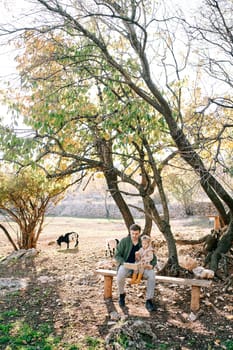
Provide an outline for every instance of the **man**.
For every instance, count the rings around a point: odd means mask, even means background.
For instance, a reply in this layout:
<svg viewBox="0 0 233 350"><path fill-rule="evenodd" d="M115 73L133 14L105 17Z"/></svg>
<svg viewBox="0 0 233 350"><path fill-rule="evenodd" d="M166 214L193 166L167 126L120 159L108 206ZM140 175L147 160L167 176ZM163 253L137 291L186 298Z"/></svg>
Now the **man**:
<svg viewBox="0 0 233 350"><path fill-rule="evenodd" d="M124 264L125 262L130 263L135 263L135 254L142 246L140 236L141 231L141 227L137 224L133 224L130 228L130 232L128 236L122 239L119 243L116 250L115 258L119 265L117 275L117 283L119 294L119 306L124 308L125 304L125 290L124 292L125 285L125 281L126 277L130 277L133 271L125 267ZM147 279L146 304L145 302L146 309L150 312L154 311L155 309L153 302L154 293L155 287L155 273L153 269L157 262L155 254L152 260L145 268L143 275L143 277Z"/></svg>

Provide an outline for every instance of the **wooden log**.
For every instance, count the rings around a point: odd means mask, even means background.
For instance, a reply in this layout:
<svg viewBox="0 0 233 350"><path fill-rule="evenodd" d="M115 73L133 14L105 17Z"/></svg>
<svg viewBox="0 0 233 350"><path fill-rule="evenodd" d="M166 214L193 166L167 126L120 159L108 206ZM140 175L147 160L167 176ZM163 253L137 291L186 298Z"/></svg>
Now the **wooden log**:
<svg viewBox="0 0 233 350"><path fill-rule="evenodd" d="M113 280L113 276L109 276L105 275L104 278L104 297L105 299L112 298L112 288Z"/></svg>
<svg viewBox="0 0 233 350"><path fill-rule="evenodd" d="M214 230L219 230L221 228L220 217L221 216L215 215L208 215L208 218L214 218Z"/></svg>
<svg viewBox="0 0 233 350"><path fill-rule="evenodd" d="M182 285L186 285L190 286L194 285L202 287L210 287L212 283L212 281L211 280L201 279L194 279L182 278L178 277L166 276L156 275L156 281L166 283ZM97 268L96 273L101 275L104 276L110 276L115 277L117 273L115 270L102 269L98 269Z"/></svg>
<svg viewBox="0 0 233 350"><path fill-rule="evenodd" d="M215 216L214 221L214 230L219 230L221 228L220 221L220 217L219 216Z"/></svg>
<svg viewBox="0 0 233 350"><path fill-rule="evenodd" d="M199 310L200 306L200 287L198 286L194 285L192 286L191 297L191 307L190 305L191 311L195 312Z"/></svg>

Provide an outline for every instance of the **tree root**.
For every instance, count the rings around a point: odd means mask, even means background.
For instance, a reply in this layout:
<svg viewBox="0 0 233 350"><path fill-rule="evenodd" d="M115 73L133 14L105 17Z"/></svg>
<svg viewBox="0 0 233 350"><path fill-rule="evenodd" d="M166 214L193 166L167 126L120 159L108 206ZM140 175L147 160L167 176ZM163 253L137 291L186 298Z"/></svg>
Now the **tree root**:
<svg viewBox="0 0 233 350"><path fill-rule="evenodd" d="M193 273L177 264L178 263L171 261L174 259L170 258L169 258L165 265L163 267L159 272L158 274L161 275L167 276L178 277L193 278Z"/></svg>
<svg viewBox="0 0 233 350"><path fill-rule="evenodd" d="M224 288L223 291L226 292L227 292L230 287L233 287L233 274L232 274L225 280L224 284Z"/></svg>

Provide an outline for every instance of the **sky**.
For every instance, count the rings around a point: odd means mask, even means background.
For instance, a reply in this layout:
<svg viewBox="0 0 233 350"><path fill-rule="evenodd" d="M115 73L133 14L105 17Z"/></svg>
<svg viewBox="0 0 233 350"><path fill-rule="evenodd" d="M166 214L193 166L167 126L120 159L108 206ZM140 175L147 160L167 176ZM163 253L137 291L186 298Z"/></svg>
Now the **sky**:
<svg viewBox="0 0 233 350"><path fill-rule="evenodd" d="M16 63L14 59L17 53L15 49L11 46L5 44L6 40L3 36L0 40L0 89L7 89L7 82L11 80L11 84L17 84L18 78L17 79ZM30 5L30 0L0 0L0 25L3 24L10 23L13 25L16 19L20 13L25 14ZM7 108L0 100L0 118L2 117L4 119L4 123L8 124L11 118L7 113Z"/></svg>
<svg viewBox="0 0 233 350"><path fill-rule="evenodd" d="M26 13L30 6L30 0L0 0L0 23L14 23L15 19L19 13ZM8 48L0 46L0 80L2 76L7 76L15 71L15 63L13 59L14 55L14 52L12 48ZM191 13L193 9L197 7L201 0L195 0L191 1L183 0L173 0L172 3L177 3L178 6L182 8L185 13Z"/></svg>

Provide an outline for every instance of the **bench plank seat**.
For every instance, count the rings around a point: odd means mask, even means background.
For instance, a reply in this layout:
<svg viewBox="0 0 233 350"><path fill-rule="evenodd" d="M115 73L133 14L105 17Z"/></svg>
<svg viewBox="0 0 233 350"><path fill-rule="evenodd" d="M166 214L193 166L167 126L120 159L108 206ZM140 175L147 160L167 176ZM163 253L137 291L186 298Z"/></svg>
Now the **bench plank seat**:
<svg viewBox="0 0 233 350"><path fill-rule="evenodd" d="M211 286L212 282L211 280L197 279L192 279L175 277L165 276L156 275L156 282L163 283L181 285L187 286L191 286L191 306L190 304L191 311L195 311L199 310L200 306L200 288L203 287L207 287L207 288ZM97 268L96 273L101 275L104 276L104 297L105 299L112 298L112 289L113 277L115 277L118 271L114 270L102 269L98 269Z"/></svg>

